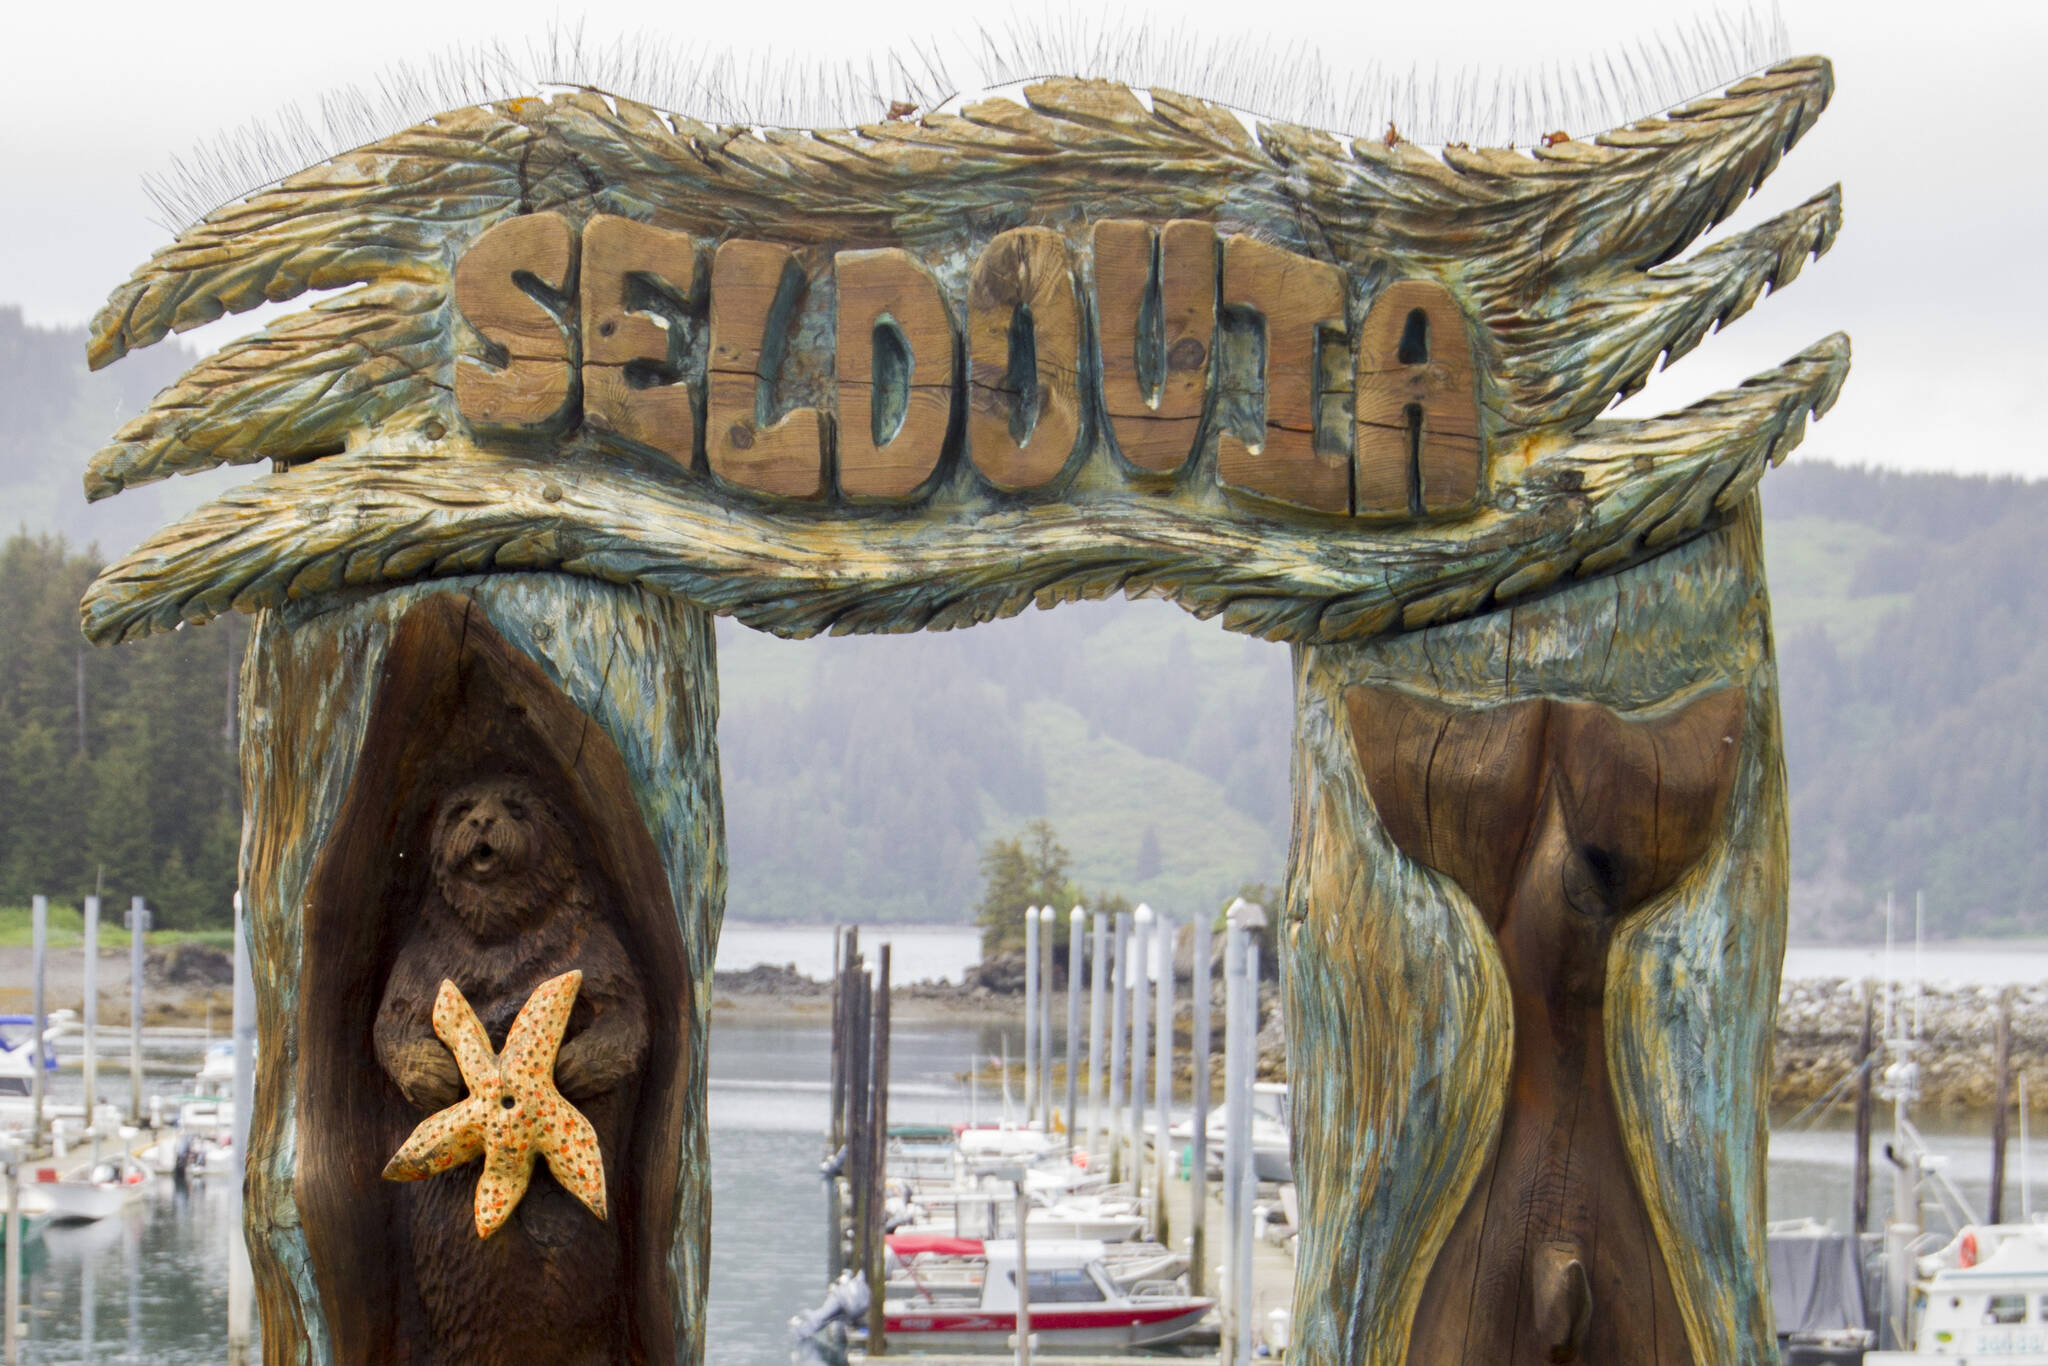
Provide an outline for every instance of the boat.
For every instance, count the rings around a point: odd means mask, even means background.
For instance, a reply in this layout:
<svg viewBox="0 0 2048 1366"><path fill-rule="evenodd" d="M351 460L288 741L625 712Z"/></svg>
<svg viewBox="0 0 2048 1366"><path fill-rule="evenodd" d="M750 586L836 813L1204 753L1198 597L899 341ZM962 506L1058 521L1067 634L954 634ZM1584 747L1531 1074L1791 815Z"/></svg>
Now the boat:
<svg viewBox="0 0 2048 1366"><path fill-rule="evenodd" d="M20 1187L23 1212L47 1214L52 1223L93 1222L113 1216L147 1192L150 1173L134 1158L119 1153L106 1155L74 1171L69 1177L61 1177L55 1167L39 1167L34 1180Z"/></svg>
<svg viewBox="0 0 2048 1366"><path fill-rule="evenodd" d="M1087 1240L1032 1241L1026 1247L1029 1330L1044 1350L1117 1349L1166 1344L1194 1329L1211 1311L1215 1301L1190 1294L1179 1281L1162 1280L1120 1285L1105 1267L1103 1244ZM1009 1351L1009 1340L1019 1331L1018 1244L1013 1240L983 1240L977 1256L962 1247L949 1275L921 1275L913 1258L909 1275L889 1285L884 1302L884 1325L892 1344L908 1350Z"/></svg>
<svg viewBox="0 0 2048 1366"><path fill-rule="evenodd" d="M35 1019L31 1014L0 1014L0 1096L25 1096L31 1095L35 1064ZM45 1014L43 1035L42 1068L46 1074L57 1069L56 1044L58 1038L76 1019L73 1011L66 1009Z"/></svg>
<svg viewBox="0 0 2048 1366"><path fill-rule="evenodd" d="M1995 1361L2000 1366L2048 1366L2048 1224L2036 1223L1967 1225L1942 1249L1918 1259L1911 1303L1912 1349L1872 1351L1861 1358L1866 1366L1962 1366Z"/></svg>
<svg viewBox="0 0 2048 1366"><path fill-rule="evenodd" d="M1863 1260L1858 1239L1811 1218L1774 1222L1767 1229L1768 1262L1774 1314L1783 1366L1857 1366L1875 1342L1864 1290Z"/></svg>
<svg viewBox="0 0 2048 1366"><path fill-rule="evenodd" d="M1292 1181L1291 1140L1288 1118L1288 1089L1285 1083L1254 1083L1251 1134L1255 1177L1260 1182L1283 1183ZM1206 1125L1207 1136L1206 1153L1211 1175L1219 1175L1228 1133L1228 1116L1225 1107L1211 1108ZM1184 1119L1171 1124L1167 1131L1170 1142L1186 1145L1193 1135L1192 1119Z"/></svg>

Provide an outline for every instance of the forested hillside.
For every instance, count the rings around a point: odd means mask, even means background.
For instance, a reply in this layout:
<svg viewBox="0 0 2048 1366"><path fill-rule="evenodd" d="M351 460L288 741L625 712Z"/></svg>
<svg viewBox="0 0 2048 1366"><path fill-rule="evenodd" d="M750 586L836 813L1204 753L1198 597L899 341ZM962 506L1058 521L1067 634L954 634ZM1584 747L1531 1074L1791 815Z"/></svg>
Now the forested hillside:
<svg viewBox="0 0 2048 1366"><path fill-rule="evenodd" d="M756 919L969 920L981 891L981 853L1042 817L1072 856L1070 879L1082 889L1189 910L1285 872L1290 706L1287 650L1229 634L1160 603L1086 603L952 634L782 642L721 622L722 758L732 865L730 915ZM1892 476L1796 460L1764 480L1792 783L1795 934L1868 938L1885 885L1926 890L1929 927L1940 934L2041 932L2048 894L2048 608L2036 528L2048 520L2048 485L1933 476ZM39 331L0 311L0 500L23 531L0 550L0 906L34 893L148 895L174 924L226 917L237 829L227 691L247 624L235 619L112 651L82 647L74 607L93 566L82 539L115 553L196 494L191 480L116 497L117 521L78 511L83 460L126 412L187 362L158 348L94 378L84 374L82 331Z"/></svg>

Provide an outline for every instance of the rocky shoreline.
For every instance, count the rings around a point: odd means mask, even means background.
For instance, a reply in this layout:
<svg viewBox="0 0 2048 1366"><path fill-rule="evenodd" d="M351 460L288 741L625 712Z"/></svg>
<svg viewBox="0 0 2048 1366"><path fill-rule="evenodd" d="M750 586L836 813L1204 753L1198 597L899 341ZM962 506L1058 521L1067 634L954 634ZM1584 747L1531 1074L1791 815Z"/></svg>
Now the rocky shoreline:
<svg viewBox="0 0 2048 1366"><path fill-rule="evenodd" d="M1854 1100L1848 1079L1855 1066L1863 1020L1863 982L1836 978L1784 982L1781 988L1770 1095L1775 1106L1805 1106L1826 1097L1840 1084L1844 1104ZM2000 987L1928 986L1919 997L1921 1107L1959 1112L1991 1108L1995 1089L1994 1037ZM1022 1009L1021 973L1005 962L971 970L965 983L895 984L891 1003L899 1018L973 1014L995 1020L1015 1018ZM803 977L790 966L766 966L715 975L715 1010L735 1015L808 1014L829 1010L830 984ZM2048 982L2012 988L2012 1060L2015 1094L2024 1075L2029 1110L2048 1114ZM1285 1077L1284 1042L1279 1024L1270 1014L1261 1024L1261 1074ZM1893 1006L1909 1020L1915 1007L1911 987L1900 987ZM1880 988L1875 1005L1878 1033L1884 1031L1884 999ZM1223 1024L1220 1009L1212 1021L1219 1055ZM1180 1015L1184 1026L1190 1012L1183 993Z"/></svg>

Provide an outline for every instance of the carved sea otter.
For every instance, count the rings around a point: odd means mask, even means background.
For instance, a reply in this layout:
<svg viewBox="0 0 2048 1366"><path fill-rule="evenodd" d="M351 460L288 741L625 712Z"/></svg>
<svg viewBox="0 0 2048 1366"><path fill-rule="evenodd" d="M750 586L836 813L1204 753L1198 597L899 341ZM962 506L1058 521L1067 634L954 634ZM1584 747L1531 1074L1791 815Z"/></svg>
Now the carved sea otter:
<svg viewBox="0 0 2048 1366"><path fill-rule="evenodd" d="M509 776L471 783L441 799L432 826L432 884L388 978L375 1027L376 1055L388 1075L422 1115L442 1110L466 1093L455 1059L433 1030L433 1010L443 980L455 983L498 1050L534 989L566 972L581 970L581 984L555 1064L555 1085L594 1126L606 1171L623 1165L649 1036L644 990L590 878L577 862L577 844L552 804L530 784ZM620 1220L601 1221L541 1167L505 1225L488 1239L479 1239L474 1214L475 1167L458 1167L407 1186L412 1262L436 1361L466 1366L539 1361L603 1366L628 1360L625 1259Z"/></svg>
<svg viewBox="0 0 2048 1366"><path fill-rule="evenodd" d="M1668 891L1708 849L1727 805L1744 719L1743 693L1723 687L1664 714L1638 720L1596 704L1536 699L1473 711L1382 687L1356 686L1345 693L1353 737L1374 806L1402 853L1450 877L1469 895L1499 943L1512 997L1514 1047L1505 1108L1493 1150L1430 1272L1410 1335L1410 1366L1511 1366L1575 1362L1603 1366L1688 1366L1693 1360L1666 1266L1627 1155L1608 1078L1604 1017L1608 949L1620 921Z"/></svg>

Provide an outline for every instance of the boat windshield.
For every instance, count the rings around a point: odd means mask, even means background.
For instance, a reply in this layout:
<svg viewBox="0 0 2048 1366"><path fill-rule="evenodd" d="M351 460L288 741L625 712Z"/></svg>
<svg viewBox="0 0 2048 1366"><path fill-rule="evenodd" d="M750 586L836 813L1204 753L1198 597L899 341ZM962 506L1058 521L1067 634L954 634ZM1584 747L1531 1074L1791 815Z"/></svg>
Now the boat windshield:
<svg viewBox="0 0 2048 1366"><path fill-rule="evenodd" d="M1030 1271L1028 1278L1029 1297L1032 1304L1053 1303L1101 1302L1104 1298L1101 1288L1085 1269L1072 1268L1044 1271ZM1016 1273L1013 1269L1009 1274L1012 1285L1016 1280Z"/></svg>

